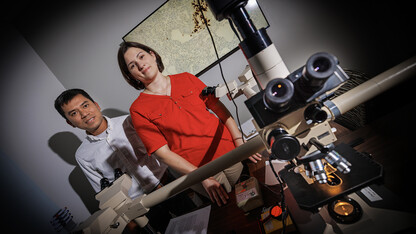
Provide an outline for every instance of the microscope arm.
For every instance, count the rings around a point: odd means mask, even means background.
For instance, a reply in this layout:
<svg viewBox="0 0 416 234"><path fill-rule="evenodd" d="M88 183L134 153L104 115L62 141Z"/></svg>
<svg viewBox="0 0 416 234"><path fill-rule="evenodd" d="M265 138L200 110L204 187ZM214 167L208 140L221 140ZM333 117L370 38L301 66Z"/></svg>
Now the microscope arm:
<svg viewBox="0 0 416 234"><path fill-rule="evenodd" d="M402 82L406 80L415 76L416 72L416 56L415 56L391 68L358 86L339 96L331 100L324 103L333 117L333 119L338 116L365 102L381 93Z"/></svg>
<svg viewBox="0 0 416 234"><path fill-rule="evenodd" d="M143 206L149 208L161 202L178 193L183 191L191 186L204 180L207 178L216 174L235 164L264 149L264 145L263 142L259 136L256 136L244 144L225 154L216 160L212 161L192 172L179 178L163 187L151 193L144 197L141 202Z"/></svg>
<svg viewBox="0 0 416 234"><path fill-rule="evenodd" d="M82 230L85 233L121 233L128 222L135 220L141 227L145 227L148 223L148 219L144 216L148 211L152 207L185 190L193 185L198 183L209 177L214 175L264 149L265 146L261 138L257 135L246 143L225 154L216 160L212 161L192 172L183 176L155 191L149 194L141 196L132 200L127 197L127 191L120 192L119 184L131 184L131 178L124 174L120 179L116 180L113 185L99 193L98 200L100 200L100 210L96 212L85 221L79 225L76 231Z"/></svg>

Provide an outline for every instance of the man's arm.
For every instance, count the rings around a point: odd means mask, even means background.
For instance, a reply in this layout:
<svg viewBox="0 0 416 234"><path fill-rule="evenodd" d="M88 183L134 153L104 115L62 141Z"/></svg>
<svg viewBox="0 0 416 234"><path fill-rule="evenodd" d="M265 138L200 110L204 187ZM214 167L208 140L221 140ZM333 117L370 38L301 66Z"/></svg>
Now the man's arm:
<svg viewBox="0 0 416 234"><path fill-rule="evenodd" d="M82 170L87 179L90 183L96 193L100 192L101 191L101 187L100 182L103 177L102 175L87 165L89 164L85 162L77 157L76 156L76 160L78 164Z"/></svg>

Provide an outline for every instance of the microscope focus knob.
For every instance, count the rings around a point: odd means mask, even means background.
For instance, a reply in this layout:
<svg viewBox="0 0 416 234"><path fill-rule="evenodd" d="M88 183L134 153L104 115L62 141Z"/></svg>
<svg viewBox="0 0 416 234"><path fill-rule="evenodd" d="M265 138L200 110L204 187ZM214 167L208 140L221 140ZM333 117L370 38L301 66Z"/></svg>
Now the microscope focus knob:
<svg viewBox="0 0 416 234"><path fill-rule="evenodd" d="M100 181L101 189L102 190L110 186L110 182L109 179L104 177L104 179L103 177Z"/></svg>
<svg viewBox="0 0 416 234"><path fill-rule="evenodd" d="M279 128L272 131L268 136L268 142L270 146L271 144L271 149L272 153L270 157L273 159L277 159L285 161L289 161L293 159L299 154L300 150L300 144L298 140L294 136L290 135L283 129Z"/></svg>
<svg viewBox="0 0 416 234"><path fill-rule="evenodd" d="M116 180L124 174L120 168L116 168L114 172L114 180Z"/></svg>

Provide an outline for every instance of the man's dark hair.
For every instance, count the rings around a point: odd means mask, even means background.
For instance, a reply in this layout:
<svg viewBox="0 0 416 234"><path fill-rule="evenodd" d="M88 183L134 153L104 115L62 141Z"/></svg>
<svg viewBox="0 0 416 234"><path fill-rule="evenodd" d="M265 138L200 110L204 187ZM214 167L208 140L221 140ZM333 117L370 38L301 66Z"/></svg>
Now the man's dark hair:
<svg viewBox="0 0 416 234"><path fill-rule="evenodd" d="M67 119L64 112L62 108L63 105L66 104L73 99L76 95L80 94L82 95L93 102L95 101L90 97L90 96L88 93L81 89L70 89L61 93L56 99L54 105L56 110L60 113L63 118Z"/></svg>

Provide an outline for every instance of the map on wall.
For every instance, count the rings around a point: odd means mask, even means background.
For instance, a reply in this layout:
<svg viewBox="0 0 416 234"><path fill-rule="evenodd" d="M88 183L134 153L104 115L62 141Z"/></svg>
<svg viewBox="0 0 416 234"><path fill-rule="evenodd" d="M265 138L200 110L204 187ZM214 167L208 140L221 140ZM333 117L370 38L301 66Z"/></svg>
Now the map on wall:
<svg viewBox="0 0 416 234"><path fill-rule="evenodd" d="M201 0L201 8L196 0L168 0L148 17L140 23L123 37L123 41L132 41L144 44L152 48L159 53L165 66L164 74L175 74L183 72L189 72L197 76L202 74L227 56L238 50L239 40L233 31L228 20L217 21L208 7L205 1ZM249 0L245 8L253 21L257 29L269 27L269 25L257 3L256 0ZM213 47L212 41L204 22L202 14L206 17L209 28L213 36L220 60L218 60Z"/></svg>

